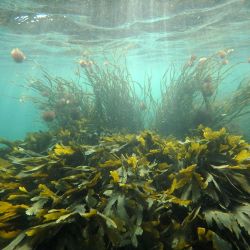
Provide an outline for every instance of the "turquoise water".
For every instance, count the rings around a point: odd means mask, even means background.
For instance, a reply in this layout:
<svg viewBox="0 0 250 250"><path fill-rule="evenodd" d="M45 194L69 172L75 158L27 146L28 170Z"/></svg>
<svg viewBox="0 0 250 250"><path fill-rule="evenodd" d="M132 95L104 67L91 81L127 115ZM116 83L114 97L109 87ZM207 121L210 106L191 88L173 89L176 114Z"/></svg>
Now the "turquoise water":
<svg viewBox="0 0 250 250"><path fill-rule="evenodd" d="M41 121L40 114L34 105L24 98L32 92L27 85L29 79L39 77L41 73L40 65L52 74L71 79L76 78L74 73L78 66L77 62L86 53L99 62L103 61L117 50L122 51L127 57L129 70L135 80L142 81L147 73L152 75L154 96L159 96L159 81L166 68L173 63L181 65L187 61L193 53L199 57L205 57L225 48L235 49L230 58L230 64L246 61L250 56L250 6L249 1L240 0L224 1L201 0L197 1L131 0L102 0L82 1L78 0L62 1L1 0L0 6L0 136L9 139L22 139L28 132L42 130L47 127ZM235 89L238 79L250 73L250 64L241 64L227 80L227 85L222 85L222 94L226 95ZM28 58L22 63L15 63L9 54L13 48L20 48ZM245 117L241 126L245 133L248 133L247 126L250 119Z"/></svg>

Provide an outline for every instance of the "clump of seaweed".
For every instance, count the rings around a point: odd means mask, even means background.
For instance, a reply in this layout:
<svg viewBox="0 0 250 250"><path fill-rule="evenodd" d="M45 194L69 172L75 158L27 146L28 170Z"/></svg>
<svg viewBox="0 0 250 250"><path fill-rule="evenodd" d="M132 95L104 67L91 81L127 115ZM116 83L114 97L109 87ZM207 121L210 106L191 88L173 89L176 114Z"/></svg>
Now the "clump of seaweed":
<svg viewBox="0 0 250 250"><path fill-rule="evenodd" d="M50 129L67 130L77 132L89 130L95 131L99 134L103 132L137 132L144 129L147 114L150 108L150 103L153 99L151 95L151 81L149 80L142 85L132 80L125 63L116 62L101 66L93 61L87 60L80 60L76 81L71 81L58 77L51 76L47 71L43 70L43 78L30 81L29 86L38 93L30 98L36 103L41 113L41 117L46 123ZM79 70L83 68L83 73Z"/></svg>
<svg viewBox="0 0 250 250"><path fill-rule="evenodd" d="M122 63L119 61L110 62L106 65L101 66L91 60L92 64L80 61L80 65L83 67L84 71L85 84L89 86L94 97L93 99L94 105L94 113L93 122L100 128L98 129L104 128L110 131L117 132L138 132L144 128L145 110L148 105L148 102L150 93L150 85L142 85L134 81L131 76L126 65L126 60Z"/></svg>
<svg viewBox="0 0 250 250"><path fill-rule="evenodd" d="M193 55L187 65L186 63L179 74L174 66L169 69L163 76L161 84L161 98L156 115L155 126L158 131L166 135L173 135L182 138L189 134L191 130L196 128L201 124L217 129L228 125L236 119L249 113L250 101L250 94L249 90L250 82L248 78L239 83L237 91L231 94L226 98L221 96L219 87L223 85L228 75L237 65L225 66L229 61L224 57L227 55L225 51L219 51L221 52L208 58L201 58L196 64L196 57Z"/></svg>
<svg viewBox="0 0 250 250"><path fill-rule="evenodd" d="M153 133L145 131L137 135L130 134L124 135L119 134L101 137L99 145L90 145L69 141L66 133L53 136L65 142L54 142L47 150L47 154L39 155L32 154L20 145L0 158L0 199L0 248L6 250L23 249L66 249L70 250L85 249L171 249L178 250L187 248L198 249L249 249L250 223L249 215L250 201L249 165L250 147L240 136L230 135L225 128L215 131L207 127L200 127L195 136L182 141L174 139L165 139Z"/></svg>
<svg viewBox="0 0 250 250"><path fill-rule="evenodd" d="M24 141L10 142L0 138L0 144L5 146L0 151L0 248L5 250L24 249L30 250L49 249L57 250L98 249L103 250L152 249L222 249L237 250L250 248L250 202L250 176L249 171L250 145L239 136L230 134L223 126L237 118L249 113L249 81L242 81L235 94L221 104L217 95L219 86L232 67L223 69L222 63L213 57L203 58L195 66L195 57L184 67L180 75L175 75L175 68L170 69L170 86L165 73L162 84L162 101L159 105L156 126L160 132L181 137L200 124L209 125L213 128L220 128L215 131L207 126L200 125L191 136L182 141L173 138L166 139L154 133L146 131L135 134L126 134L143 129L146 118L145 107L154 102L151 95L150 78L144 86L134 82L126 69L117 64L102 67L92 61L79 61L84 70L84 77L79 72L79 82L74 82L51 76L44 71L44 80L33 81L29 84L39 95L31 97L42 112L42 117L49 127L49 131L28 134ZM225 52L218 55L224 60Z"/></svg>
<svg viewBox="0 0 250 250"><path fill-rule="evenodd" d="M92 130L98 134L105 133L134 133L142 130L150 124L161 134L175 136L182 139L201 124L216 129L223 127L231 128L235 120L250 113L250 80L246 78L239 83L237 90L225 98L221 90L228 79L228 75L234 70L237 65L228 65L227 55L233 50L222 51L207 58L201 58L197 63L194 54L184 66L179 73L174 66L164 73L161 83L161 97L158 103L152 98L151 83L150 77L142 84L134 81L129 73L125 58L121 63L121 59L101 65L88 58L79 61L78 77L76 81L70 81L57 77L53 77L45 71L43 80L32 80L29 85L32 89L38 92L38 96L33 96L32 100L36 103L41 111L41 117L51 129L61 129L73 131L78 138L82 138L86 135L76 135L80 131Z"/></svg>
<svg viewBox="0 0 250 250"><path fill-rule="evenodd" d="M43 75L43 79L37 79L29 81L29 87L33 89L37 94L32 97L33 102L38 105L38 107L41 112L41 117L47 124L51 129L56 129L61 128L66 129L74 126L76 122L85 119L90 119L93 109L91 105L91 94L87 92L81 84L77 81L72 81L59 77L54 77L44 70L42 70Z"/></svg>

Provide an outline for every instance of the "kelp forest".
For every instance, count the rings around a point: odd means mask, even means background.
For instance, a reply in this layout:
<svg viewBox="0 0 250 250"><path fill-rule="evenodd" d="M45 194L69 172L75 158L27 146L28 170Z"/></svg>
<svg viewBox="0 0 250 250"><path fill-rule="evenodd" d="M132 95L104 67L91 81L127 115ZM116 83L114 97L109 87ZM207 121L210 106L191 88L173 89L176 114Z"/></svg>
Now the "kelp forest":
<svg viewBox="0 0 250 250"><path fill-rule="evenodd" d="M52 75L42 68L42 78L30 79L25 87L32 89L33 94L27 97L36 107L40 115L41 122L45 123L48 129L44 131L29 133L24 140L12 141L0 139L0 248L4 250L75 250L80 249L97 250L129 250L133 249L146 250L184 249L191 250L217 250L221 249L236 250L250 249L250 145L248 141L249 135L242 134L236 125L242 117L250 117L250 76L238 80L238 87L225 98L220 91L226 83L228 75L232 74L240 64L248 64L247 61L232 65L227 62L232 50L228 49L207 57L198 58L193 54L181 68L174 65L167 69L160 82L161 96L153 96L151 76L147 77L143 83L134 81L126 65L126 60L110 62L103 65L88 57L82 59L78 62L77 81L72 81Z"/></svg>

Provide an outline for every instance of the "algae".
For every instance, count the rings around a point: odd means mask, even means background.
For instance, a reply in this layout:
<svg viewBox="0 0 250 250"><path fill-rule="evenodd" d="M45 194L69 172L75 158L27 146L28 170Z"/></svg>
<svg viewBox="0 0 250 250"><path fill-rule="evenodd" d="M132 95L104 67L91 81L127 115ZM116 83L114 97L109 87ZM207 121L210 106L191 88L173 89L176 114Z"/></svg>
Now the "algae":
<svg viewBox="0 0 250 250"><path fill-rule="evenodd" d="M1 180L0 237L1 248L7 250L18 249L24 246L28 249L184 249L222 249L218 246L225 246L229 249L247 249L249 245L249 207L250 190L249 173L249 144L240 137L229 134L224 128L218 131L214 131L206 127L200 127L195 136L187 137L184 142L173 138L167 139L146 130L137 135L113 135L100 137L98 144L92 145L74 142L58 143L58 141L39 156L28 154L20 145L5 155L5 160L0 161ZM62 134L53 133L53 137L62 139Z"/></svg>

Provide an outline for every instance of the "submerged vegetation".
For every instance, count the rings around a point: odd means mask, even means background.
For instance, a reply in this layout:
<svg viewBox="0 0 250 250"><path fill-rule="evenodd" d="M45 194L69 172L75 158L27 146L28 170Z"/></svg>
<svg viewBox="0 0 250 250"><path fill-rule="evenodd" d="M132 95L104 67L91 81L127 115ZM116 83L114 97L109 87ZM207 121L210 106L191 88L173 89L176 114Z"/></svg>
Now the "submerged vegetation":
<svg viewBox="0 0 250 250"><path fill-rule="evenodd" d="M37 250L50 249L57 250L98 249L123 250L136 249L153 250L210 249L216 250L225 249L238 250L250 248L250 145L239 136L233 135L227 125L236 119L250 112L250 82L246 79L239 84L238 89L223 101L219 95L220 89L227 75L235 67L224 66L228 51L209 58L201 58L197 63L194 55L179 73L174 67L162 77L161 98L156 102L152 96L150 78L143 84L133 81L126 67L115 63L101 66L87 58L79 61L78 81L70 81L50 75L44 70L44 78L30 81L29 86L37 93L31 97L41 113L41 117L50 130L43 132L31 133L22 141L10 142L0 138L0 160L0 248L6 250L24 249ZM151 125L160 135L155 132L143 130L151 118ZM173 135L166 139L161 135Z"/></svg>
<svg viewBox="0 0 250 250"><path fill-rule="evenodd" d="M216 129L226 126L230 129L233 121L244 115L249 114L250 102L250 78L239 81L237 90L229 95L227 98L221 95L224 89L227 88L228 75L234 70L237 65L225 66L229 62L225 57L230 54L231 50L220 51L215 55L208 58L202 58L198 61L195 56L191 57L187 64L185 64L180 73L173 67L168 70L162 78L161 87L161 100L156 114L155 125L156 129L163 134L168 135L173 135L182 138L189 134L191 130L196 128L201 124Z"/></svg>
<svg viewBox="0 0 250 250"><path fill-rule="evenodd" d="M241 137L228 134L224 128L217 132L205 127L200 127L195 137L188 138L183 142L173 139L166 140L153 133L145 131L137 135L116 135L101 137L97 145L80 144L75 142L62 143L55 142L42 154L28 150L18 144L0 159L0 183L1 187L0 216L0 247L5 250L22 249L65 249L69 250L84 249L225 249L248 249L250 245L250 220L249 216L250 206L249 200L250 196L249 170L250 146ZM70 136L66 134L53 135L67 142Z"/></svg>
<svg viewBox="0 0 250 250"><path fill-rule="evenodd" d="M101 65L87 58L79 61L79 67L76 81L71 81L52 76L43 70L43 79L37 79L30 81L29 86L38 93L31 98L41 111L41 116L50 129L74 129L78 132L82 129L90 129L98 134L105 133L135 133L147 128L155 129L159 133L166 136L170 135L183 139L201 124L216 129L226 127L234 132L234 121L250 113L250 77L239 80L237 90L230 92L226 98L222 95L223 91L228 88L229 75L237 68L237 64L228 65L228 58L233 50L220 50L217 54L207 58L203 57L198 60L194 54L180 70L174 66L165 72L160 83L162 95L158 98L152 96L152 82L150 76L143 84L133 80L126 65L126 60L120 60L112 62L107 61Z"/></svg>
<svg viewBox="0 0 250 250"><path fill-rule="evenodd" d="M150 82L142 85L132 80L126 66L119 66L109 63L108 66L101 66L90 60L80 60L79 64L83 70L83 74L78 70L77 77L77 81L70 81L49 75L46 71L43 71L43 79L30 81L29 86L39 94L35 97L32 97L33 101L37 104L42 113L42 119L47 123L49 127L55 129L59 128L70 129L80 121L99 133L104 132L137 132L143 129L146 118L146 106L150 100L151 96L151 89Z"/></svg>
<svg viewBox="0 0 250 250"><path fill-rule="evenodd" d="M85 74L87 83L90 87L94 97L94 115L93 119L95 124L99 127L118 132L120 131L135 132L143 129L143 112L141 112L140 105L146 97L144 95L140 101L139 96L141 96L142 86L133 81L128 71L127 66L123 68L110 63L102 68L96 64L91 65L90 67L84 65ZM136 94L136 86L138 94Z"/></svg>

